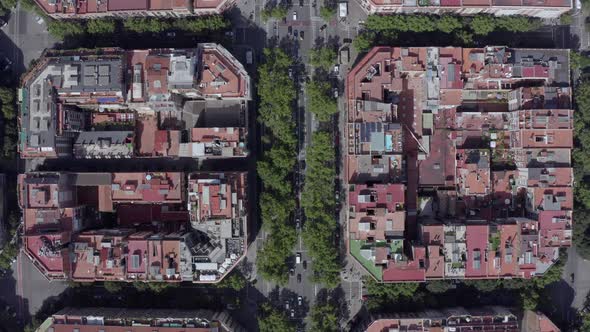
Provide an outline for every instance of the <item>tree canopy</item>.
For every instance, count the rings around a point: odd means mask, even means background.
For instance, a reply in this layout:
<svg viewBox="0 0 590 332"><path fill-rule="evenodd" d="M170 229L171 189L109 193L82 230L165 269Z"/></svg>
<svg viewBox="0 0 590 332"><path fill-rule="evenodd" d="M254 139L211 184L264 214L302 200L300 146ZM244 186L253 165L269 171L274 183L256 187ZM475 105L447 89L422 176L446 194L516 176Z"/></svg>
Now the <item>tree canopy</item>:
<svg viewBox="0 0 590 332"><path fill-rule="evenodd" d="M95 19L87 21L87 32L90 34L111 34L115 32L117 25L115 19L104 18L106 19Z"/></svg>
<svg viewBox="0 0 590 332"><path fill-rule="evenodd" d="M317 131L312 135L311 144L307 150L306 160L307 164L305 185L301 197L301 205L304 209L307 221L303 230L302 237L309 254L313 261L314 280L321 283L330 288L336 287L339 282L340 265L334 235L337 228L335 217L334 180L336 175L334 167L335 157L332 134L326 131Z"/></svg>
<svg viewBox="0 0 590 332"><path fill-rule="evenodd" d="M268 280L283 284L287 283L289 275L288 259L292 254L292 249L297 239L297 235L294 225L290 223L291 214L295 208L295 202L290 177L296 163L296 148L295 125L293 117L293 108L296 92L294 84L288 75L288 70L293 64L292 59L279 48L268 48L263 51L265 62L258 67L259 122L270 131L269 136L273 143L271 148L263 153L263 157L257 163L257 172L262 182L263 187L259 200L263 228L271 234L258 252L257 263L257 269L261 276Z"/></svg>
<svg viewBox="0 0 590 332"><path fill-rule="evenodd" d="M385 15L373 14L367 18L364 30L354 39L353 44L358 50L363 51L374 45L399 44L400 38L407 38L413 34L434 35L430 33L438 32L453 36L452 40L459 44L470 46L473 42L473 34L483 37L495 31L520 32L532 31L540 27L543 23L540 19L523 16L508 15L498 17L486 14L480 14L469 16L458 16L451 14L432 15L424 14L401 14Z"/></svg>
<svg viewBox="0 0 590 332"><path fill-rule="evenodd" d="M296 332L296 327L289 321L285 315L270 307L270 305L262 305L262 313L258 315L258 326L260 332Z"/></svg>
<svg viewBox="0 0 590 332"><path fill-rule="evenodd" d="M335 332L339 331L339 320L337 312L337 308L330 304L317 304L312 307L310 318L311 324L311 331L326 332Z"/></svg>
<svg viewBox="0 0 590 332"><path fill-rule="evenodd" d="M338 113L338 109L337 100L333 96L330 83L319 81L313 81L307 85L307 90L309 98L309 111L315 115L318 121L324 122L329 121L334 114Z"/></svg>
<svg viewBox="0 0 590 332"><path fill-rule="evenodd" d="M309 54L310 58L309 61L311 65L321 68L326 71L330 71L332 67L337 61L337 54L336 50L332 47L325 46L316 48L310 50Z"/></svg>

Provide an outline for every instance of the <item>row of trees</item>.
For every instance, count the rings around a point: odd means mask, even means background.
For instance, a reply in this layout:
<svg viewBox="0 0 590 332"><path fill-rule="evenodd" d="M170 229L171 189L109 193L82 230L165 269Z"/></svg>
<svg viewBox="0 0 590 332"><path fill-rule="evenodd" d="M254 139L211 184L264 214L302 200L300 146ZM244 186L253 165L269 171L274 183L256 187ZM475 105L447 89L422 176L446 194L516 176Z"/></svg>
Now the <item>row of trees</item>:
<svg viewBox="0 0 590 332"><path fill-rule="evenodd" d="M402 33L426 33L430 34L439 33L452 35L458 43L467 45L472 44L474 36L485 36L494 31L500 30L507 32L524 32L538 29L542 24L540 19L522 16L503 16L499 17L483 14L471 16L458 16L450 14L436 15L413 14L413 15L398 14L394 15L370 15L366 21L365 29L354 41L355 47L359 50L366 50L377 43L390 44L396 41Z"/></svg>
<svg viewBox="0 0 590 332"><path fill-rule="evenodd" d="M263 186L259 200L261 218L264 229L271 234L266 240L263 247L258 253L257 264L258 272L266 279L282 284L287 283L289 274L288 258L292 256L291 251L297 240L297 234L294 226L290 221L291 215L296 206L291 179L292 172L296 162L296 147L295 124L293 118L293 104L296 97L296 91L294 83L288 76L288 70L293 65L293 61L285 52L278 48L266 48L263 53L266 61L258 69L259 120L269 132L262 138L267 144L272 142L272 146L257 163L257 171Z"/></svg>
<svg viewBox="0 0 590 332"><path fill-rule="evenodd" d="M576 216L573 231L573 241L577 248L577 252L583 257L589 259L590 257L590 184L588 183L590 179L590 81L584 80L579 82L575 90L575 101L577 106L574 127L574 141L575 147L573 155L574 162L575 188L575 194ZM575 52L571 52L571 58L572 68L582 70L590 66L590 58Z"/></svg>
<svg viewBox="0 0 590 332"><path fill-rule="evenodd" d="M16 156L16 145L18 140L17 133L16 116L17 116L15 96L16 95L16 91L14 87L0 87L0 109L3 121L3 138L2 155L4 159L14 159Z"/></svg>
<svg viewBox="0 0 590 332"><path fill-rule="evenodd" d="M334 236L337 230L336 220L334 216L336 203L334 198L336 173L335 168L335 152L332 134L327 131L317 131L312 135L311 144L307 149L306 154L307 167L306 172L306 179L301 199L301 205L304 209L307 220L303 232L303 239L309 254L313 261L314 281L319 282L330 288L336 287L339 283L340 266L337 247Z"/></svg>
<svg viewBox="0 0 590 332"><path fill-rule="evenodd" d="M146 18L131 18L123 20L108 18L95 19L82 21L62 20L50 20L48 23L48 30L51 35L58 39L62 40L68 37L82 36L87 34L94 35L110 35L116 32L139 33L161 33L167 31L180 31L188 33L199 33L207 31L214 31L224 29L228 27L229 23L223 16L217 15L171 19L154 17Z"/></svg>
<svg viewBox="0 0 590 332"><path fill-rule="evenodd" d="M446 307L460 305L475 306L489 304L488 300L493 297L498 301L504 301L508 305L516 305L523 309L538 310L549 304L549 285L560 281L567 255L565 250L561 250L559 259L543 276L530 279L523 279L519 278L509 279L469 280L454 281L449 280L433 281L426 283L407 283L389 284L379 283L371 279L365 282L369 299L367 304L369 309L374 311L395 309L406 310L421 310L425 308Z"/></svg>

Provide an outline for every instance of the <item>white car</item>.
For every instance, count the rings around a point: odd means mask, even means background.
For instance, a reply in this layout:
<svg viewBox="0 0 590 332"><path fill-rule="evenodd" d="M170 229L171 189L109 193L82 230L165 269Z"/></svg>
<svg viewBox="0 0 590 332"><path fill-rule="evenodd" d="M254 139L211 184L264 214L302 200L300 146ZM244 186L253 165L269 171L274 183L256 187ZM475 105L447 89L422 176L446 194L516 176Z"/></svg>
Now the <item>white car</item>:
<svg viewBox="0 0 590 332"><path fill-rule="evenodd" d="M38 24L43 24L45 22L43 18L39 16L37 16L36 15L35 20Z"/></svg>
<svg viewBox="0 0 590 332"><path fill-rule="evenodd" d="M297 13L295 10L293 13L293 21L296 21L297 19Z"/></svg>

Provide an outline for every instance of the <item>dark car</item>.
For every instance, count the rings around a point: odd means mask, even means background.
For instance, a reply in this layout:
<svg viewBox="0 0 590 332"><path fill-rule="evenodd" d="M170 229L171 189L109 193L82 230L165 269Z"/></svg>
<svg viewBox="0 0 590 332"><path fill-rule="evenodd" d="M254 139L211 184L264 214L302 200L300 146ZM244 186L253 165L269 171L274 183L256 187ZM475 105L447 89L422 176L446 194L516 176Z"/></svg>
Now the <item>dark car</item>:
<svg viewBox="0 0 590 332"><path fill-rule="evenodd" d="M293 31L292 27L293 26L288 26L288 34L292 34L292 29Z"/></svg>
<svg viewBox="0 0 590 332"><path fill-rule="evenodd" d="M298 274L297 277L297 282L300 283L301 283L302 278L301 274Z"/></svg>
<svg viewBox="0 0 590 332"><path fill-rule="evenodd" d="M304 31L301 31L299 35L300 40L304 40Z"/></svg>
<svg viewBox="0 0 590 332"><path fill-rule="evenodd" d="M325 24L320 27L320 31L322 31L327 28L327 24Z"/></svg>
<svg viewBox="0 0 590 332"><path fill-rule="evenodd" d="M299 6L302 7L304 6L304 0L299 0Z"/></svg>
<svg viewBox="0 0 590 332"><path fill-rule="evenodd" d="M291 276L295 275L294 274L294 269L292 268L291 267L290 272Z"/></svg>
<svg viewBox="0 0 590 332"><path fill-rule="evenodd" d="M352 43L352 39L348 38L344 38L343 41L343 43L346 43L344 44L348 43Z"/></svg>
<svg viewBox="0 0 590 332"><path fill-rule="evenodd" d="M293 36L296 38L298 38L298 30L295 29L293 32Z"/></svg>
<svg viewBox="0 0 590 332"><path fill-rule="evenodd" d="M305 259L303 262L303 269L306 270L307 268L307 262Z"/></svg>
<svg viewBox="0 0 590 332"><path fill-rule="evenodd" d="M8 23L2 19L0 19L0 28L1 28L5 27Z"/></svg>

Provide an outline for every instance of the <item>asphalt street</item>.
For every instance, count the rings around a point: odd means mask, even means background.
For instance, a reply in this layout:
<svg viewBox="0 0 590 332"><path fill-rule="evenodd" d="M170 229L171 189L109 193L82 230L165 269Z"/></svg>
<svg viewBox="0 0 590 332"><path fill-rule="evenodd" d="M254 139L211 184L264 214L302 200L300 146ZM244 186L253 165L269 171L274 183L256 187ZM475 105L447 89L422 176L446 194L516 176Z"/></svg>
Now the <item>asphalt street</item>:
<svg viewBox="0 0 590 332"><path fill-rule="evenodd" d="M0 37L0 50L4 50L5 54L13 63L13 72L16 78L24 72L32 60L36 59L40 56L44 49L53 47L57 41L47 33L47 28L44 22L40 23L36 21L36 15L27 12L18 5L11 15L7 26L3 28Z"/></svg>

